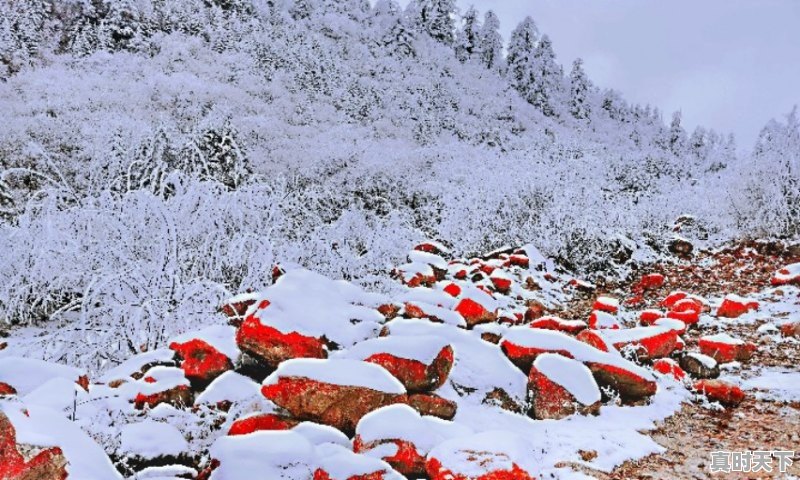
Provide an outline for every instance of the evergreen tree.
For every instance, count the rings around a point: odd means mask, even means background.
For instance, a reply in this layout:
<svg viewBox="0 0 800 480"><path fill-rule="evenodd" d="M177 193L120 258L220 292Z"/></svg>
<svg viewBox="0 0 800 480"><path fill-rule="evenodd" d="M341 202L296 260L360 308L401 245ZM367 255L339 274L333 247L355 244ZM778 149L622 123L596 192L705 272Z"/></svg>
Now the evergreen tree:
<svg viewBox="0 0 800 480"><path fill-rule="evenodd" d="M98 36L100 45L110 51L131 50L135 51L142 47L146 31L146 26L140 13L131 0L118 0L109 4L108 11L101 23Z"/></svg>
<svg viewBox="0 0 800 480"><path fill-rule="evenodd" d="M563 85L563 72L561 67L555 60L555 54L552 48L552 43L547 35L544 35L536 48L534 55L534 71L532 88L529 94L529 101L547 116L557 116L557 110L562 101Z"/></svg>
<svg viewBox="0 0 800 480"><path fill-rule="evenodd" d="M502 71L504 65L503 52L503 40L499 32L500 22L496 15L491 10L486 12L480 34L480 57L482 62L489 70Z"/></svg>
<svg viewBox="0 0 800 480"><path fill-rule="evenodd" d="M391 53L402 55L414 55L414 41L415 35L413 29L409 27L400 7L398 3L394 0L378 0L373 10L373 16L377 31L376 36L378 45L389 50Z"/></svg>
<svg viewBox="0 0 800 480"><path fill-rule="evenodd" d="M509 42L507 59L509 83L524 97L528 99L533 87L534 69L534 58L536 51L536 47L539 40L539 32L534 22L531 17L526 17L512 32Z"/></svg>
<svg viewBox="0 0 800 480"><path fill-rule="evenodd" d="M456 35L455 50L457 58L461 61L464 62L472 58L476 58L480 57L481 41L481 27L477 12L474 7L470 7L462 18L462 24Z"/></svg>
<svg viewBox="0 0 800 480"><path fill-rule="evenodd" d="M444 44L451 45L454 43L455 35L455 24L454 17L456 9L455 4L455 0L416 0L408 6L412 11L412 16L416 25L420 31L427 33L430 37Z"/></svg>
<svg viewBox="0 0 800 480"><path fill-rule="evenodd" d="M669 131L669 148L675 155L680 156L686 152L686 145L687 141L686 137L686 133L681 124L682 116L680 110L673 113Z"/></svg>
<svg viewBox="0 0 800 480"><path fill-rule="evenodd" d="M575 119L588 119L591 111L588 97L592 87L590 82L583 68L583 61L579 58L574 61L570 77L570 112Z"/></svg>

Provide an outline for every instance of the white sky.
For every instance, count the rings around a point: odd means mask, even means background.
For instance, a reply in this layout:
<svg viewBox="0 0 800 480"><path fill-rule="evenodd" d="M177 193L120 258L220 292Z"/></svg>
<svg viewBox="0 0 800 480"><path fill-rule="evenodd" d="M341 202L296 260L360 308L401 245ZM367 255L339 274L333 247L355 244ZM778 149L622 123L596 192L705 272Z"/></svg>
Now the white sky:
<svg viewBox="0 0 800 480"><path fill-rule="evenodd" d="M758 132L770 118L782 117L796 104L800 104L800 0L457 0L463 12L471 3L482 13L492 8L501 20L501 31L506 41L513 27L527 15L531 15L541 30L552 38L559 61L568 69L575 57L583 57L588 75L599 86L616 88L630 101L658 106L668 120L674 110L681 110L688 131L699 124L735 134L740 148L750 149Z"/></svg>

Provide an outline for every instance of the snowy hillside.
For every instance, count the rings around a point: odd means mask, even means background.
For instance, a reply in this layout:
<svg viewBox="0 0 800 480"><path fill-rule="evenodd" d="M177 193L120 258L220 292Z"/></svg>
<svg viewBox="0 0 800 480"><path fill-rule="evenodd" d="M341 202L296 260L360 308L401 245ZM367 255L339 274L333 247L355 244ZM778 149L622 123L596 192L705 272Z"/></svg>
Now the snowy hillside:
<svg viewBox="0 0 800 480"><path fill-rule="evenodd" d="M698 407L697 420L724 403L763 413L765 402L796 402L792 388L775 391L776 377L796 375L800 214L800 120L795 111L766 125L754 146L737 146L732 136L705 126L687 133L680 115L626 102L624 92L599 89L578 62L563 66L534 19L524 17L505 40L494 12L457 11L452 0L377 0L4 0L0 10L0 478L155 478L238 479L259 468L269 478L374 480L380 478L524 479L599 476L663 449L647 432Z"/></svg>

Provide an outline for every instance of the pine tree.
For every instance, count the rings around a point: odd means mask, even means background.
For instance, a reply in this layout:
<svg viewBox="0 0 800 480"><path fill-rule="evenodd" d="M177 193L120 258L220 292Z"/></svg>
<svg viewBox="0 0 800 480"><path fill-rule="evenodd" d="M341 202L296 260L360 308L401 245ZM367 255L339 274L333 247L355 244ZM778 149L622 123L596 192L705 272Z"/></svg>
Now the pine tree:
<svg viewBox="0 0 800 480"><path fill-rule="evenodd" d="M398 3L394 0L379 0L375 5L373 12L373 16L377 31L377 42L381 47L386 48L394 54L404 55L414 55L414 30L407 25L406 20Z"/></svg>
<svg viewBox="0 0 800 480"><path fill-rule="evenodd" d="M509 42L507 59L508 71L508 78L511 85L525 98L528 99L532 88L534 73L534 59L536 48L539 38L539 32L534 22L531 17L526 17L512 32Z"/></svg>
<svg viewBox="0 0 800 480"><path fill-rule="evenodd" d="M426 33L435 40L448 45L453 45L455 37L455 25L454 16L456 9L455 4L455 0L416 0L409 5L414 22L420 30Z"/></svg>
<svg viewBox="0 0 800 480"><path fill-rule="evenodd" d="M503 40L499 32L500 22L496 15L491 10L486 12L480 34L480 57L482 62L489 70L502 71L504 65L503 52Z"/></svg>
<svg viewBox="0 0 800 480"><path fill-rule="evenodd" d="M131 0L118 0L109 4L108 11L101 23L98 36L100 45L110 51L131 50L135 51L141 48L146 31L146 27L140 14Z"/></svg>
<svg viewBox="0 0 800 480"><path fill-rule="evenodd" d="M682 114L679 110L673 113L669 131L669 148L675 155L680 156L686 152L686 133L681 124Z"/></svg>
<svg viewBox="0 0 800 480"><path fill-rule="evenodd" d="M574 61L570 77L570 112L575 119L588 119L591 111L588 97L592 87L590 82L583 68L583 61L579 58Z"/></svg>
<svg viewBox="0 0 800 480"><path fill-rule="evenodd" d="M481 27L477 12L474 7L470 7L462 18L462 26L458 31L456 36L455 47L456 56L460 61L465 62L470 59L480 57L481 41Z"/></svg>
<svg viewBox="0 0 800 480"><path fill-rule="evenodd" d="M557 116L557 110L563 91L563 72L561 67L555 60L555 54L552 48L552 43L547 35L544 35L537 46L534 55L534 71L532 88L529 95L529 101L547 116Z"/></svg>

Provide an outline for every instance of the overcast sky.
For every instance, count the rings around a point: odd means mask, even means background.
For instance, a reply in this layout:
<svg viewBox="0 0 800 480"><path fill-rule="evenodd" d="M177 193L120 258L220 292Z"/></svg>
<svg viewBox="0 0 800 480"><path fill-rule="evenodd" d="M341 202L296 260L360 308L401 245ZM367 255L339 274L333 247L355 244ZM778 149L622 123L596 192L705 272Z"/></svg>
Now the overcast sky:
<svg viewBox="0 0 800 480"><path fill-rule="evenodd" d="M800 0L457 0L463 12L471 3L482 12L490 8L498 14L505 41L516 24L527 15L532 16L542 32L551 36L560 62L568 69L575 57L583 57L588 74L597 85L619 89L627 99L637 103L649 103L663 109L667 120L674 110L682 110L685 127L690 129L699 124L709 126L719 131L735 133L739 147L749 149L758 132L770 118L780 117L789 112L794 104L800 104Z"/></svg>

